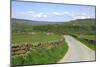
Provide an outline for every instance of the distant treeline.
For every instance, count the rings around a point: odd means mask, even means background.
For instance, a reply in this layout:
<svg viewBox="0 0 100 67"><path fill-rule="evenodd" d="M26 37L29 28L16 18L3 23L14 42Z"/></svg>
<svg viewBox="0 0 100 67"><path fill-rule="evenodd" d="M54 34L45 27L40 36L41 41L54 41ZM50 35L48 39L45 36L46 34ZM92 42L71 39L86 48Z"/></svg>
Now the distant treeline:
<svg viewBox="0 0 100 67"><path fill-rule="evenodd" d="M71 25L69 25L65 24L67 25L51 25L37 26L33 26L33 30L35 31L39 31L50 32L61 34L66 34L75 33L78 34L76 33L81 34L95 34L95 31L96 27L94 26L81 26L73 25L75 26Z"/></svg>
<svg viewBox="0 0 100 67"><path fill-rule="evenodd" d="M96 24L95 19L78 19L80 20L75 20L68 22L64 22L61 24L51 24L37 25L33 26L35 25L31 26L33 25L29 26L24 26L26 25L22 26L19 25L19 27L15 28L17 27L13 27L16 29L13 29L14 32L26 32L30 31L28 32L33 31L40 31L47 32L51 32L59 34L73 34L71 33L80 34L96 34ZM18 24L16 25L18 26ZM20 29L17 29L18 28Z"/></svg>

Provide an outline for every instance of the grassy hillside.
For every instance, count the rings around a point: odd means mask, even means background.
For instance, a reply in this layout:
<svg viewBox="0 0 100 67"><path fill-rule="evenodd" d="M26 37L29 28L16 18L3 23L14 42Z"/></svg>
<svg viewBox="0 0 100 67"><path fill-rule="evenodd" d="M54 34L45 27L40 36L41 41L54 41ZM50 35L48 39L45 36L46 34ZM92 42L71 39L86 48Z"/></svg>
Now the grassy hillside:
<svg viewBox="0 0 100 67"><path fill-rule="evenodd" d="M51 33L53 34L51 34L44 32L23 32L25 33L19 32L21 33L13 33L12 36L12 53L11 51L12 55L12 65L23 65L38 64L46 64L55 63L61 59L65 54L68 49L67 43L65 43L65 41L62 36L55 34Z"/></svg>
<svg viewBox="0 0 100 67"><path fill-rule="evenodd" d="M92 19L79 19L70 21L70 23L65 23L68 24L72 25L75 26L73 25L82 26L95 26L96 25L95 21L97 20L90 18Z"/></svg>
<svg viewBox="0 0 100 67"><path fill-rule="evenodd" d="M26 53L26 55L23 54L15 56L12 57L12 65L15 65L13 66L18 65L26 65L39 64L50 64L58 62L62 57L63 59L63 57L68 49L68 47L65 42L64 43L53 48L49 49L44 48L40 48L32 49L30 53Z"/></svg>
<svg viewBox="0 0 100 67"><path fill-rule="evenodd" d="M18 44L29 43L42 42L46 42L51 41L58 40L62 38L63 37L56 34L53 34L49 35L49 33L43 32L28 32L26 33L13 33L12 36L12 43L14 44Z"/></svg>
<svg viewBox="0 0 100 67"><path fill-rule="evenodd" d="M12 19L12 31L16 32L19 31L25 32L26 31L39 31L50 32L54 32L60 34L69 34L74 33L78 34L76 33L81 34L95 34L96 26L96 24L95 19L80 19L67 22L48 22L44 21L46 22L42 21L34 21L28 20L16 19Z"/></svg>
<svg viewBox="0 0 100 67"><path fill-rule="evenodd" d="M43 21L35 21L23 19L19 19L13 18L11 20L12 27L11 25L12 29L13 32L20 31L24 32L27 31L32 31L32 26L37 26L46 25L51 24L49 25L56 24L62 24L59 22L60 23L55 22Z"/></svg>
<svg viewBox="0 0 100 67"><path fill-rule="evenodd" d="M52 32L63 35L69 35L73 36L85 44L87 45L85 46L87 46L94 50L96 49L96 20L94 19L80 19L71 21L67 22L62 23L64 24L56 25L47 25L37 26L33 26L33 30L35 31L39 31Z"/></svg>
<svg viewBox="0 0 100 67"><path fill-rule="evenodd" d="M64 55L68 49L67 43L65 43L65 41L62 36L63 35L70 35L81 41L83 43L90 48L94 50L96 49L96 38L95 40L96 34L96 27L95 23L96 25L95 19L82 19L74 20L67 22L49 22L43 21L45 22L41 21L34 21L19 19L12 19L12 56L13 54L12 60L12 64L15 65L20 65L37 64L42 64L55 63L61 59Z"/></svg>
<svg viewBox="0 0 100 67"><path fill-rule="evenodd" d="M45 25L37 26L33 26L33 30L38 31L43 31L50 32L54 32L60 34L72 34L70 33L79 34L95 34L96 32L95 33L96 28L95 23L95 19L81 19L72 21L66 22L62 23L64 24L56 25L58 24L52 25Z"/></svg>

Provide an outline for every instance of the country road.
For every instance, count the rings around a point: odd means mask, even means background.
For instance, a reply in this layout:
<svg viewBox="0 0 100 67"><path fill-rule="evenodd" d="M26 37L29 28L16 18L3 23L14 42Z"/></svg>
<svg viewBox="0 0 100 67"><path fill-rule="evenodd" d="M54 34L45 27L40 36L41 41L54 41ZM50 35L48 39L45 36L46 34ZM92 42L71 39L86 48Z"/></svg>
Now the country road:
<svg viewBox="0 0 100 67"><path fill-rule="evenodd" d="M63 36L65 37L65 41L68 43L69 49L67 53L65 55L58 63L69 62L74 62L87 61L94 61L95 59L95 51L92 50L79 41L77 40L73 37L68 35L69 36L65 35L67 36Z"/></svg>

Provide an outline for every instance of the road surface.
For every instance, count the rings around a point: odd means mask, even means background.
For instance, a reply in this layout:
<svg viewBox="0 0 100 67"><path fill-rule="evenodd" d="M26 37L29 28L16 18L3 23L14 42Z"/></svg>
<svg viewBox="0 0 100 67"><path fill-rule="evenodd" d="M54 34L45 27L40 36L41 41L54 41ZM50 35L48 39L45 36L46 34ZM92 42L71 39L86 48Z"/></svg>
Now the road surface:
<svg viewBox="0 0 100 67"><path fill-rule="evenodd" d="M92 50L79 41L77 40L73 37L68 35L69 36L65 35L67 36L63 36L65 37L65 41L68 43L69 49L67 53L65 55L58 63L69 62L74 62L87 61L95 61L95 51Z"/></svg>

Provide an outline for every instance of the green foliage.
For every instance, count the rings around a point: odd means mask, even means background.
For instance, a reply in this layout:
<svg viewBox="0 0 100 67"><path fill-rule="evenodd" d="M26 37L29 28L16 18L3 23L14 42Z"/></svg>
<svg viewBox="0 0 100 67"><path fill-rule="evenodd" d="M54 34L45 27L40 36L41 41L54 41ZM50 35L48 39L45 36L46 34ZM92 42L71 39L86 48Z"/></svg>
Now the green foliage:
<svg viewBox="0 0 100 67"><path fill-rule="evenodd" d="M48 24L47 22L47 24L40 22L42 23L41 25L39 21L39 23L35 21L33 24L33 21L23 20L14 20L12 26L12 43L13 45L11 46L14 46L14 44L31 43L40 42L44 43L45 42L58 40L62 38L61 34L62 35L71 35L73 36L85 44L89 47L95 50L96 46L96 39L95 41L96 30L95 19L82 19L84 20L78 19L80 20L75 20L67 22L62 22L59 24ZM35 50L33 49L30 54L26 55L28 56L22 55L14 57L12 57L12 64L15 65L22 65L39 64L44 64L55 63L61 59L64 55L68 49L68 47L65 42L64 43L55 47L50 49L42 48L36 48ZM29 24L26 22L30 22Z"/></svg>
<svg viewBox="0 0 100 67"><path fill-rule="evenodd" d="M49 41L58 40L62 38L63 37L56 34L47 35L49 34L45 32L44 33L42 32L26 32L28 33L25 32L23 33L13 33L12 36L12 43L15 44L26 43L30 43L41 42L45 42Z"/></svg>
<svg viewBox="0 0 100 67"><path fill-rule="evenodd" d="M74 20L67 22L62 23L64 24L56 25L58 24L54 25L47 25L37 26L33 26L33 30L43 31L52 32L59 34L64 34L75 35L76 39L77 38L84 43L89 47L93 49L94 51L96 48L96 41L95 36L96 38L95 34L96 36L96 20L94 19L77 19L79 20Z"/></svg>
<svg viewBox="0 0 100 67"><path fill-rule="evenodd" d="M51 32L59 34L69 34L73 33L78 34L86 34L91 35L92 34L96 34L96 20L94 19L82 19L74 20L67 22L57 22L59 23L55 22L57 23L53 22L49 22L35 21L24 20L16 19L12 19L12 31L15 32L32 32L33 31L38 32L36 31L41 32L41 31L44 32Z"/></svg>
<svg viewBox="0 0 100 67"><path fill-rule="evenodd" d="M96 36L94 35L85 35L79 34L81 35L77 34L71 34L71 35L83 43L88 47L95 51L96 49Z"/></svg>
<svg viewBox="0 0 100 67"><path fill-rule="evenodd" d="M78 39L79 40L83 43L88 47L95 51L96 51L96 43L90 42L88 41L90 40Z"/></svg>
<svg viewBox="0 0 100 67"><path fill-rule="evenodd" d="M61 59L61 57L62 59L64 55L68 49L68 47L65 42L64 43L58 46L47 50L48 49L41 48L37 48L37 49L32 51L31 54L28 55L24 57L25 56L17 56L12 58L12 64L15 65L24 65L37 64L48 64L55 63Z"/></svg>
<svg viewBox="0 0 100 67"><path fill-rule="evenodd" d="M57 25L59 24L51 25L45 25L37 26L33 26L33 30L35 31L39 31L52 32L59 34L69 34L73 33L78 34L95 34L96 33L95 29L96 31L95 19L86 19L82 20L76 20L68 22L62 22L64 23Z"/></svg>
<svg viewBox="0 0 100 67"><path fill-rule="evenodd" d="M55 63L62 58L68 49L68 47L64 41L65 40L63 40L62 44L59 40L63 38L62 36L57 34L44 32L22 32L18 33L13 33L12 36L12 43L13 43L12 47L12 51L13 53L11 53L16 55L15 57L13 54L12 60L12 64L15 65L23 65L38 64L44 64ZM50 49L44 48L35 48L32 46L31 48L33 49L29 52L31 53L19 54L21 53L25 53L21 51L25 50L23 51L25 51L26 47L22 44L25 43L27 43L25 42L29 43L30 46L30 43L40 42L41 44L46 42L48 43L44 45L52 46L51 45L51 44L55 46L56 47L48 48ZM54 44L57 42L55 41L58 41L57 43L58 45ZM19 46L21 46L21 42L23 47L21 47ZM58 42L61 44L59 46ZM20 47L21 48L17 48L19 47ZM50 42L52 43L49 43ZM16 45L17 44L19 45ZM14 45L14 48L13 47ZM14 52L13 51L14 49ZM15 54L16 53L18 54Z"/></svg>

